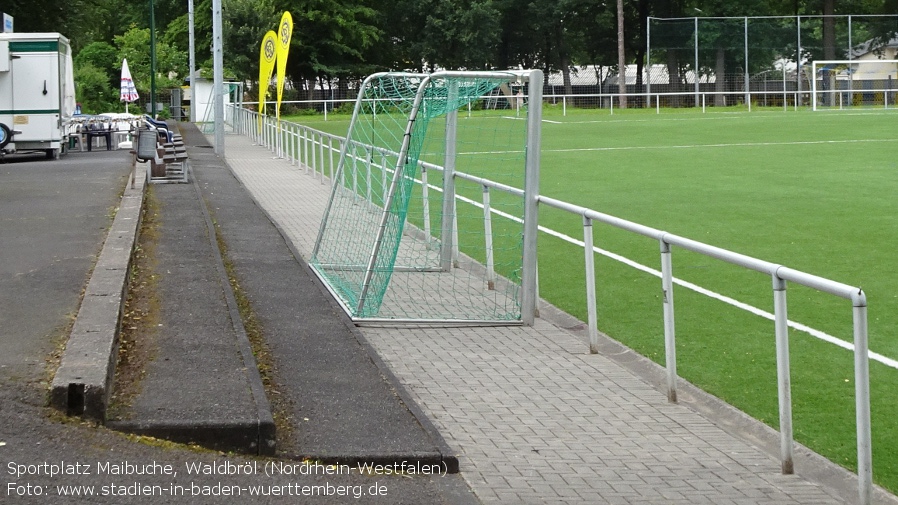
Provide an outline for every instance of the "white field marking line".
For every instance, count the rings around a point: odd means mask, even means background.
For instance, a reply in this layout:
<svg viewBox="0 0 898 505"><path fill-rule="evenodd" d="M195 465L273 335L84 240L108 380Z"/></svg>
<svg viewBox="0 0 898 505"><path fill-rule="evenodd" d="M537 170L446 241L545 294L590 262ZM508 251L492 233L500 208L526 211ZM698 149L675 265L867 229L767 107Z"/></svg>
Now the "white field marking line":
<svg viewBox="0 0 898 505"><path fill-rule="evenodd" d="M769 312L673 276L673 282L677 285L775 322L775 315ZM836 337L798 322L787 320L788 326L796 330L804 332L814 337L850 351L854 352L854 345ZM658 270L649 267L612 252L593 246L595 252L658 278L662 278L662 273ZM543 226L538 226L540 231L580 247L585 247L585 242ZM869 359L879 362L891 368L898 369L898 361L868 350ZM523 219L504 212L491 208L491 213L519 223L523 223ZM460 195L455 195L458 200L483 209L483 204ZM441 188L428 183L428 187L439 192L443 192ZM421 180L415 179L416 184L422 185Z"/></svg>
<svg viewBox="0 0 898 505"><path fill-rule="evenodd" d="M554 121L542 120L545 122L556 124L582 124L638 122L686 121L705 121L727 119L740 119L742 115L751 114L746 112L714 112L716 113L689 116L691 117L657 117L649 119L616 119L594 120L572 121ZM835 114L847 116L872 116L888 114L893 114L896 112L888 112L884 111L878 112L873 111L869 112L850 112L835 110L823 110L817 112L821 114ZM750 117L759 119L762 118L774 117L778 113L772 112L770 113L759 113Z"/></svg>
<svg viewBox="0 0 898 505"><path fill-rule="evenodd" d="M554 122L560 124L585 124L608 123L649 123L671 121L693 121L731 119L739 119L739 116L733 115L722 115L725 114L736 114L734 113L715 113L715 115L710 117L704 117L700 116L694 117L687 117L667 118L663 117L650 119L618 119L596 120L570 121L566 121Z"/></svg>
<svg viewBox="0 0 898 505"><path fill-rule="evenodd" d="M894 142L894 139L856 139L852 140L829 140L807 141L767 142L730 143L708 144L679 145L665 146L635 146L613 147L587 148L559 149L545 151L552 152L604 151L623 150L677 149L704 148L752 147L765 146L817 145L828 144L869 143L890 142Z"/></svg>
<svg viewBox="0 0 898 505"><path fill-rule="evenodd" d="M542 152L562 153L567 152L588 152L611 151L644 150L671 149L716 148L774 146L811 145L867 143L894 142L894 139L855 139L853 140L830 140L808 141L773 142L733 143L656 146L635 146L580 148L560 149L543 149ZM457 155L521 154L524 150L513 150L511 151L460 152Z"/></svg>

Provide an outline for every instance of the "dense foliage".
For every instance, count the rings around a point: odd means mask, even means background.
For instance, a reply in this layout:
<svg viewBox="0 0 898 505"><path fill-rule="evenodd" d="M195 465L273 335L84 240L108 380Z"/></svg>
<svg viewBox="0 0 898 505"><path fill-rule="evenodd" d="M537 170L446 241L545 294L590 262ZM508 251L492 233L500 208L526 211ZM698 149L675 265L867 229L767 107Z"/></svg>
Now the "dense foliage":
<svg viewBox="0 0 898 505"><path fill-rule="evenodd" d="M616 2L607 0L222 0L226 75L252 84L258 75L259 44L265 31L275 29L282 12L289 9L296 23L287 72L292 92L345 85L347 80L381 70L469 69L523 67L566 72L573 66L599 63L614 68L618 62ZM76 58L76 78L79 100L97 109L121 107L116 101L121 59L126 57L139 91L144 98L149 90L149 6L153 1L157 38L157 87L177 86L187 77L188 21L187 0L7 0L1 9L14 16L17 32L59 31L70 38ZM624 25L626 62L644 62L646 51L646 26L648 17L687 17L898 13L898 0L746 0L738 2L719 0L624 0ZM212 0L194 0L197 63L203 75L211 76ZM712 42L740 36L723 27L702 34ZM677 53L651 55L673 69L677 63ZM873 35L887 40L898 31L892 22ZM823 23L823 45L835 43L832 27ZM705 63L709 66L729 64L722 55Z"/></svg>

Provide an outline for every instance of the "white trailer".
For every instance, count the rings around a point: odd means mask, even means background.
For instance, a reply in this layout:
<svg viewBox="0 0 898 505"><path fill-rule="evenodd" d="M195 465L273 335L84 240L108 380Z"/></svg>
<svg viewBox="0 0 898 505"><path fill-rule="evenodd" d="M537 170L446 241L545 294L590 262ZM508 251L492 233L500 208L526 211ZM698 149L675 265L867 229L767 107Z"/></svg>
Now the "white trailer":
<svg viewBox="0 0 898 505"><path fill-rule="evenodd" d="M7 153L30 151L44 151L48 158L57 158L66 148L67 128L75 109L75 94L71 50L68 39L58 33L0 33L0 157Z"/></svg>

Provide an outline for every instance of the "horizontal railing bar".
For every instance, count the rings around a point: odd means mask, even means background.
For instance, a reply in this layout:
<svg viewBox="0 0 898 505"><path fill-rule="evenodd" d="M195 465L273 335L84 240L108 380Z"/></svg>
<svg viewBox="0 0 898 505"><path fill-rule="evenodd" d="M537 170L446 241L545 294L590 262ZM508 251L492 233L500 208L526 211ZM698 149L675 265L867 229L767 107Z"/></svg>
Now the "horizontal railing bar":
<svg viewBox="0 0 898 505"><path fill-rule="evenodd" d="M657 240L706 256L769 275L775 275L785 280L850 300L857 306L866 306L866 299L863 291L859 288L773 263L669 233L653 228L602 213L583 207L540 195L539 202L554 208L578 215Z"/></svg>
<svg viewBox="0 0 898 505"><path fill-rule="evenodd" d="M739 253L693 240L657 229L539 194L538 199L541 204L584 217L653 239L732 264L770 275L774 275L781 279L849 300L857 307L866 306L866 296L861 288L835 281ZM522 197L523 190L487 179L457 171L456 177ZM389 149L354 143L386 155L398 155ZM442 167L431 163L419 161L420 165L430 170L442 171ZM321 132L326 137L340 141L345 141L342 136ZM310 127L297 124L303 130L317 131Z"/></svg>
<svg viewBox="0 0 898 505"><path fill-rule="evenodd" d="M540 204L545 204L551 207L598 221L657 240L661 239L665 232L646 226L602 213L580 206L572 204L541 195L539 195L538 200Z"/></svg>
<svg viewBox="0 0 898 505"><path fill-rule="evenodd" d="M461 172L455 172L456 179L457 178L476 183L482 186L506 192L514 195L524 197L524 191L520 189L487 179L481 177L475 176Z"/></svg>
<svg viewBox="0 0 898 505"><path fill-rule="evenodd" d="M778 278L835 295L852 301L855 307L859 307L866 306L866 296L861 288L834 281L790 268L782 266L777 269L776 274Z"/></svg>

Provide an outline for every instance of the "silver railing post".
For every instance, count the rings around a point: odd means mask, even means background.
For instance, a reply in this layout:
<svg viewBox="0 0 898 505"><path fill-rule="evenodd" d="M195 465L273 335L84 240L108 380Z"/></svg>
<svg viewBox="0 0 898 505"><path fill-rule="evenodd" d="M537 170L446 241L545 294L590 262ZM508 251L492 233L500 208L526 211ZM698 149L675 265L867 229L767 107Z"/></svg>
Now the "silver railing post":
<svg viewBox="0 0 898 505"><path fill-rule="evenodd" d="M599 353L598 346L597 313L596 306L596 300L594 248L593 228L592 219L584 215L583 219L585 267L588 321L589 349L591 354L595 354Z"/></svg>
<svg viewBox="0 0 898 505"><path fill-rule="evenodd" d="M325 178L325 173L324 166L325 168L324 155L324 133L319 132L318 138L319 142L319 150L318 163L320 166L320 180L323 185Z"/></svg>
<svg viewBox="0 0 898 505"><path fill-rule="evenodd" d="M366 147L366 157L365 161L366 169L366 193L368 202L372 202L373 189L372 186L372 171L373 153L373 149L369 147Z"/></svg>
<svg viewBox="0 0 898 505"><path fill-rule="evenodd" d="M429 246L433 241L430 219L429 198L428 175L428 171L426 166L422 165L421 170L422 202L423 224L425 239Z"/></svg>
<svg viewBox="0 0 898 505"><path fill-rule="evenodd" d="M522 321L525 325L532 326L535 322L538 301L537 278L537 246L539 198L540 158L543 73L539 70L534 70L529 73L528 82L528 120L525 166L524 211L522 261L521 311Z"/></svg>
<svg viewBox="0 0 898 505"><path fill-rule="evenodd" d="M662 281L662 292L665 350L665 361L667 380L667 396L670 403L677 403L677 368L675 335L673 282L671 248L662 235L660 242Z"/></svg>
<svg viewBox="0 0 898 505"><path fill-rule="evenodd" d="M456 224L455 217L456 212L455 189L455 170L457 142L457 110L453 108L447 113L445 137L445 156L444 154L442 218L440 238L441 242L440 257L440 267L443 272L450 272L452 267ZM451 81L449 86L447 99L449 103L457 102L459 90L457 81Z"/></svg>
<svg viewBox="0 0 898 505"><path fill-rule="evenodd" d="M484 231L485 237L485 254L487 273L487 286L488 290L495 290L495 273L491 213L490 192L488 186L484 185L482 188L483 192Z"/></svg>
<svg viewBox="0 0 898 505"><path fill-rule="evenodd" d="M786 281L780 278L774 273L772 277L774 301L775 331L779 412L781 464L783 474L794 474L792 411L788 324L786 290Z"/></svg>
<svg viewBox="0 0 898 505"><path fill-rule="evenodd" d="M870 505L872 501L873 490L872 477L872 451L870 407L869 366L867 313L866 295L860 290L852 298L853 308L854 352L857 438L859 495L861 505Z"/></svg>
<svg viewBox="0 0 898 505"><path fill-rule="evenodd" d="M295 150L296 140L302 127L298 125L291 125L289 133L286 144L287 145L286 149L288 153L286 157L290 160L291 166L295 166L298 161L298 157Z"/></svg>
<svg viewBox="0 0 898 505"><path fill-rule="evenodd" d="M334 158L333 137L328 137L329 139L328 143L329 147L329 169L331 184L332 185L335 183L334 178L334 169L335 167Z"/></svg>

